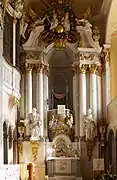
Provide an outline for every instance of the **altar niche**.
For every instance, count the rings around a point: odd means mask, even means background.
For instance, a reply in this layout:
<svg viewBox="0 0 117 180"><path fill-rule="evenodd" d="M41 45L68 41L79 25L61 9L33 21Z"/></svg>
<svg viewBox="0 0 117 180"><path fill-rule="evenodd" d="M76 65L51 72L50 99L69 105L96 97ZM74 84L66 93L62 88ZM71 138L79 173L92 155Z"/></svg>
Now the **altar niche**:
<svg viewBox="0 0 117 180"><path fill-rule="evenodd" d="M57 109L57 105L65 105L65 108L68 109L73 110L73 82L72 77L73 79L73 74L71 65L73 60L73 57L70 51L66 48L62 49L57 49L53 50L53 51L50 57L49 62L50 70L49 77L48 82L49 80L49 109Z"/></svg>

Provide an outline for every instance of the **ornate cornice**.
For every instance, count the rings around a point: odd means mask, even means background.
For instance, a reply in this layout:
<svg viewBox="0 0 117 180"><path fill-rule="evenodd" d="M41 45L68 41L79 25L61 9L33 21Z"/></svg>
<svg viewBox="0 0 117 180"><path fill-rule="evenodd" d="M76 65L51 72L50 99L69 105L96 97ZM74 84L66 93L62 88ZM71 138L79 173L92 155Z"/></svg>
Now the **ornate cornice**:
<svg viewBox="0 0 117 180"><path fill-rule="evenodd" d="M36 51L27 51L26 54L26 60L43 60L43 56L42 52Z"/></svg>
<svg viewBox="0 0 117 180"><path fill-rule="evenodd" d="M99 61L100 57L100 54L98 53L92 52L88 52L84 51L86 52L79 52L79 60L82 61Z"/></svg>

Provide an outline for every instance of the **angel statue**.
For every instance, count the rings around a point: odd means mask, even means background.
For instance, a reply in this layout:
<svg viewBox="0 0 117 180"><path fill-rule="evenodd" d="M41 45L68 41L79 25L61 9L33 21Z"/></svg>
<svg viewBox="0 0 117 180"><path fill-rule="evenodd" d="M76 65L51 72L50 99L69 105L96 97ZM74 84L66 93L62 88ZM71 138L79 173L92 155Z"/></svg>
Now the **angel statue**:
<svg viewBox="0 0 117 180"><path fill-rule="evenodd" d="M91 109L88 109L86 115L84 117L84 122L85 134L86 140L93 140L96 136L96 128L95 121L93 120L95 120L92 114Z"/></svg>
<svg viewBox="0 0 117 180"><path fill-rule="evenodd" d="M51 24L50 29L51 30L55 29L58 25L59 23L57 17L57 15L54 11L53 14L53 18L51 22L49 23Z"/></svg>
<svg viewBox="0 0 117 180"><path fill-rule="evenodd" d="M23 14L24 4L24 0L16 0L15 3L15 11L16 11L19 18L21 18Z"/></svg>
<svg viewBox="0 0 117 180"><path fill-rule="evenodd" d="M88 33L92 33L92 25L89 21L88 19L89 19L91 15L91 11L90 6L85 13L83 18L79 20L77 19L76 18L77 23L79 26L83 26L85 31L90 32Z"/></svg>
<svg viewBox="0 0 117 180"><path fill-rule="evenodd" d="M26 22L26 13L23 13L20 25L20 36L21 34L23 38L26 39L25 34L28 27L28 22Z"/></svg>
<svg viewBox="0 0 117 180"><path fill-rule="evenodd" d="M41 136L41 127L42 123L40 119L40 115L37 113L37 109L35 108L32 109L32 113L30 113L26 119L25 118L24 124L26 128L26 134L27 136L31 136L31 138L29 139L34 140L39 140Z"/></svg>
<svg viewBox="0 0 117 180"><path fill-rule="evenodd" d="M63 20L63 24L65 31L65 32L69 32L70 30L70 24L69 17L69 13L68 11L65 15L64 22Z"/></svg>

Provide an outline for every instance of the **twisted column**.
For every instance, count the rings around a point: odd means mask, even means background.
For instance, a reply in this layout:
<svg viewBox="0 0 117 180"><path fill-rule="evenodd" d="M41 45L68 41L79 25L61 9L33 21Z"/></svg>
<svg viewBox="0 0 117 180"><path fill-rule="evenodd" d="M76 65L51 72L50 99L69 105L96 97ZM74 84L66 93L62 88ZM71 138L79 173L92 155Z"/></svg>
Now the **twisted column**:
<svg viewBox="0 0 117 180"><path fill-rule="evenodd" d="M96 74L97 66L96 64L92 64L89 68L90 68L90 107L92 110L92 112L95 118L96 121L97 119L97 78Z"/></svg>
<svg viewBox="0 0 117 180"><path fill-rule="evenodd" d="M86 114L86 75L87 65L84 64L80 66L80 113L79 111L80 117L80 135L82 138L85 134L84 133L84 128L83 121L84 117Z"/></svg>
<svg viewBox="0 0 117 180"><path fill-rule="evenodd" d="M37 83L37 91L36 96L37 94L36 103L36 107L40 115L40 118L42 122L41 136L44 136L44 104L43 99L44 101L44 95L43 90L44 92L43 85L44 87L43 80L43 74L44 64L40 64L38 65L37 65L36 69Z"/></svg>
<svg viewBox="0 0 117 180"><path fill-rule="evenodd" d="M29 65L26 65L26 116L27 118L28 114L32 112L32 72L33 66L31 64L27 64Z"/></svg>

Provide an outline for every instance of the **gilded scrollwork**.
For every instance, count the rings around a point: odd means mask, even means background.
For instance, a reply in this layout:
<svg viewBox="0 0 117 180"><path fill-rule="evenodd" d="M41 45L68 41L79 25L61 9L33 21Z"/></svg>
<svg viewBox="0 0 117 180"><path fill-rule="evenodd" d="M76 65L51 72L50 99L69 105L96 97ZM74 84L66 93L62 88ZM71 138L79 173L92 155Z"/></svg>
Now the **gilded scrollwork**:
<svg viewBox="0 0 117 180"><path fill-rule="evenodd" d="M30 141L32 146L32 156L34 161L36 161L38 156L38 147L39 149L38 141L32 141L34 140Z"/></svg>
<svg viewBox="0 0 117 180"><path fill-rule="evenodd" d="M18 149L20 154L23 155L23 143L18 143Z"/></svg>

